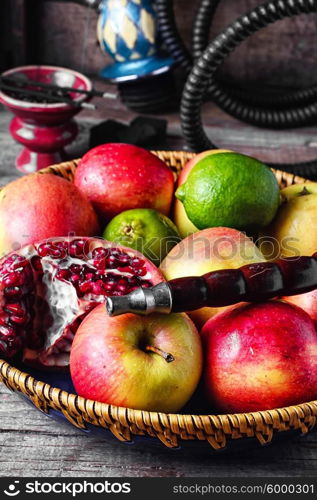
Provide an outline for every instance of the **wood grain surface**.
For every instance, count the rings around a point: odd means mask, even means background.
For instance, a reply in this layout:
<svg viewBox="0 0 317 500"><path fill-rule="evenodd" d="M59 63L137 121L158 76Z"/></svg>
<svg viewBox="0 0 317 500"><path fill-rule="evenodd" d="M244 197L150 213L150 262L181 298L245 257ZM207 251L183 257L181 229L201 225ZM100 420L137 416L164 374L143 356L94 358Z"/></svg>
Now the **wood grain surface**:
<svg viewBox="0 0 317 500"><path fill-rule="evenodd" d="M228 476L232 477L273 476L305 477L315 475L317 468L317 438L315 432L304 438L296 438L277 446L259 447L251 451L233 454L211 453L194 454L188 451L167 450L162 445L141 449L116 442L111 442L89 436L70 426L57 423L45 416L0 385L0 459L2 476L75 477L100 476L133 477L213 477ZM228 117L210 103L204 110L204 119L210 136L221 146L236 149L270 161L293 161L317 157L317 127L283 132L265 131L246 126ZM104 102L96 99L98 111L94 113L82 113L79 118L81 136L69 150L70 157L77 157L87 149L87 139L90 126L99 120L109 118L129 122L135 115L124 108L119 101ZM20 148L11 138L7 130L11 115L0 109L0 185L5 184L20 175L14 166L14 159ZM177 114L165 115L169 122L169 136L167 142L156 147L160 148L179 149L185 147ZM97 81L97 86L105 86Z"/></svg>

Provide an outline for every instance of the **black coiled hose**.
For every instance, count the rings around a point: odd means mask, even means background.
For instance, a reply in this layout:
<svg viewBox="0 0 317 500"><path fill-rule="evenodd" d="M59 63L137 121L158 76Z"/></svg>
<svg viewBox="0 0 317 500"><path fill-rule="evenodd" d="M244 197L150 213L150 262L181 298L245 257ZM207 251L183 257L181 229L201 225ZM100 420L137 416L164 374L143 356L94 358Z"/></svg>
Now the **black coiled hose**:
<svg viewBox="0 0 317 500"><path fill-rule="evenodd" d="M254 94L244 91L243 89L231 86L227 82L219 81L220 85L228 92L240 100L253 106L258 106L265 109L266 108L282 109L289 108L295 105L303 105L317 100L317 84L306 89L288 92L279 93L265 92L267 93ZM209 44L209 30L213 20L217 8L222 0L201 0L193 23L192 42L193 59L197 61ZM298 121L296 124L288 120L287 115L281 123L278 122L278 118L276 118L276 128L285 128L285 122L288 122L288 129L298 125ZM253 124L266 127L270 118L266 118L265 122L257 122L249 121ZM301 125L309 124L304 116ZM235 112L235 108L233 108L233 113Z"/></svg>
<svg viewBox="0 0 317 500"><path fill-rule="evenodd" d="M224 110L236 118L254 125L270 128L290 128L314 123L317 119L317 85L308 89L290 93L283 96L261 96L246 94L243 90L231 88L219 82L216 77L216 72L227 56L244 40L259 30L279 20L301 14L317 12L317 0L272 0L243 15L226 29L212 42L198 59L191 71L184 89L181 108L181 118L184 135L190 147L196 151L217 147L208 138L203 129L201 118L201 105L206 94ZM176 28L173 13L173 6L171 0L156 0L159 19L163 36L166 44L178 63L189 72L192 65L192 59L180 38ZM194 23L193 38L194 57L197 57L205 47L208 42L209 25L220 0L202 0ZM271 165L310 178L317 178L317 160L294 165L290 164Z"/></svg>

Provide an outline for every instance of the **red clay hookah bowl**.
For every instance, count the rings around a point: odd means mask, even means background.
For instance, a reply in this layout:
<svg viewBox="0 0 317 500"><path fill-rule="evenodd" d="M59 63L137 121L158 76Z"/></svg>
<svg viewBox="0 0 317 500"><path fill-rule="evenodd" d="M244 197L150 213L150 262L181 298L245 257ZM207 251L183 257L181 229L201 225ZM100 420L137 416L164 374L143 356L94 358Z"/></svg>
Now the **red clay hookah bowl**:
<svg viewBox="0 0 317 500"><path fill-rule="evenodd" d="M62 162L66 157L64 147L69 144L76 138L78 131L77 123L72 119L82 108L63 103L40 103L14 98L4 91L0 91L0 101L15 115L10 124L9 130L14 139L24 146L21 152L16 159L16 168L25 173L31 173L46 167L52 164ZM25 76L31 80L90 91L92 87L91 81L83 75L75 71L66 68L50 66L37 66L33 65L14 68L3 73L2 76L22 78ZM83 102L89 100L89 96L84 94L70 93L70 97L77 102Z"/></svg>

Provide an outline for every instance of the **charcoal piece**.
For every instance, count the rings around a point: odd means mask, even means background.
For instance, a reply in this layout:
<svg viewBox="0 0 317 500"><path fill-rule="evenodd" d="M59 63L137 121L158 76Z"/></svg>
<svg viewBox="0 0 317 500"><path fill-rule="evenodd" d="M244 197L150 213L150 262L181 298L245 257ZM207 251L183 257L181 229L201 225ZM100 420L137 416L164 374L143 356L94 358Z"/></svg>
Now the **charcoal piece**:
<svg viewBox="0 0 317 500"><path fill-rule="evenodd" d="M114 120L110 120L104 121L91 128L90 134L89 147L91 148L110 142L120 142L144 147L149 149L163 147L166 141L167 122L166 120L150 117L139 116L131 121L130 126Z"/></svg>
<svg viewBox="0 0 317 500"><path fill-rule="evenodd" d="M89 149L108 142L126 142L127 131L129 127L123 123L113 120L107 120L99 123L91 128L90 132L89 143Z"/></svg>

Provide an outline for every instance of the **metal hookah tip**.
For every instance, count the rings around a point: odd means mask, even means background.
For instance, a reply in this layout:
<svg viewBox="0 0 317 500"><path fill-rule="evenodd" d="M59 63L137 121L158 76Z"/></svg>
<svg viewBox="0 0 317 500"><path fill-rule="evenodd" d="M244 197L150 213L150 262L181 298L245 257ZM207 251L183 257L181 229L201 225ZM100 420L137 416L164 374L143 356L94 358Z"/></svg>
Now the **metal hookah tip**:
<svg viewBox="0 0 317 500"><path fill-rule="evenodd" d="M172 308L172 296L170 286L166 283L161 283L151 288L139 288L124 296L114 296L106 298L106 305L107 311L110 316L118 316L127 313L133 313L143 315L147 315L155 312L169 314Z"/></svg>

